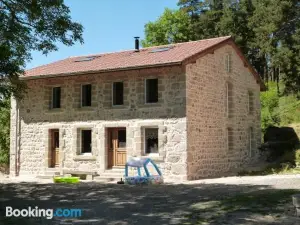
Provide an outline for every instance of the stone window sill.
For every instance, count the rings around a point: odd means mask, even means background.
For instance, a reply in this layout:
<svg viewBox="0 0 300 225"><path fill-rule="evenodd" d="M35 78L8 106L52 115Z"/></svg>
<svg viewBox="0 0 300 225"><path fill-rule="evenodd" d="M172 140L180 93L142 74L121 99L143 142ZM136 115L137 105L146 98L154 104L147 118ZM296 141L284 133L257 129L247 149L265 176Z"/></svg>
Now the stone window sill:
<svg viewBox="0 0 300 225"><path fill-rule="evenodd" d="M83 155L78 155L74 157L74 161L96 161L96 157L95 156Z"/></svg>

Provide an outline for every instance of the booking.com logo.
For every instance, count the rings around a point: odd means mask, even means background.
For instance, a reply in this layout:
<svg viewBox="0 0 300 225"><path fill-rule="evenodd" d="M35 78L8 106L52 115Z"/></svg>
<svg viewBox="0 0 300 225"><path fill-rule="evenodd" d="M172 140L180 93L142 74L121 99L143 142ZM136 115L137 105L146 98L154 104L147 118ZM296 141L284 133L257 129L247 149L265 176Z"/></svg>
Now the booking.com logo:
<svg viewBox="0 0 300 225"><path fill-rule="evenodd" d="M30 207L22 209L14 209L10 206L6 206L6 217L44 217L47 219L51 219L54 217L81 217L82 215L82 210L80 209L69 209L65 208L49 209L41 209L36 206L37 207Z"/></svg>

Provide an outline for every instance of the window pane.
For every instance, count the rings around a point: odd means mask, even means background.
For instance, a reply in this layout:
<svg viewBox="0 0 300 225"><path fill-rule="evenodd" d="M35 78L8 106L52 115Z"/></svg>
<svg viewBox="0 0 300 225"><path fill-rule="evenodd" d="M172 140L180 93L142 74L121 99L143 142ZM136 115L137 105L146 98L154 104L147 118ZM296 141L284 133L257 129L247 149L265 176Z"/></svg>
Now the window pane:
<svg viewBox="0 0 300 225"><path fill-rule="evenodd" d="M123 86L123 82L114 82L113 85L113 105L123 105L123 90L124 90Z"/></svg>
<svg viewBox="0 0 300 225"><path fill-rule="evenodd" d="M145 128L145 152L146 154L153 153L158 153L158 128Z"/></svg>
<svg viewBox="0 0 300 225"><path fill-rule="evenodd" d="M153 103L158 102L158 79L147 79L146 82L146 102L149 103Z"/></svg>
<svg viewBox="0 0 300 225"><path fill-rule="evenodd" d="M54 144L55 148L59 148L59 132L54 132Z"/></svg>
<svg viewBox="0 0 300 225"><path fill-rule="evenodd" d="M52 107L55 108L60 108L61 98L61 88L59 87L55 87L54 89L53 87L52 96Z"/></svg>
<svg viewBox="0 0 300 225"><path fill-rule="evenodd" d="M91 87L93 87L89 84L87 85L83 85L82 88L82 106L91 106Z"/></svg>
<svg viewBox="0 0 300 225"><path fill-rule="evenodd" d="M125 129L123 130L118 130L118 147L121 148L125 148L126 146L126 131Z"/></svg>
<svg viewBox="0 0 300 225"><path fill-rule="evenodd" d="M81 148L82 153L91 153L91 130L83 130L81 131L82 145L82 150Z"/></svg>

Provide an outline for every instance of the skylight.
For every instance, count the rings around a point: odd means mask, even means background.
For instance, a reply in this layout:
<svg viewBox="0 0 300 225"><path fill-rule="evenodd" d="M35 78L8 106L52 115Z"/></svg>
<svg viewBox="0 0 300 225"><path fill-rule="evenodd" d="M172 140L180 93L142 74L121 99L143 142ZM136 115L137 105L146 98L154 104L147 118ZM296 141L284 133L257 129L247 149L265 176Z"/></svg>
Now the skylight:
<svg viewBox="0 0 300 225"><path fill-rule="evenodd" d="M88 57L84 57L76 59L74 62L78 62L91 61L100 56L86 56Z"/></svg>
<svg viewBox="0 0 300 225"><path fill-rule="evenodd" d="M157 48L150 51L150 53L162 52L167 51L171 49L171 47L164 47L160 48Z"/></svg>

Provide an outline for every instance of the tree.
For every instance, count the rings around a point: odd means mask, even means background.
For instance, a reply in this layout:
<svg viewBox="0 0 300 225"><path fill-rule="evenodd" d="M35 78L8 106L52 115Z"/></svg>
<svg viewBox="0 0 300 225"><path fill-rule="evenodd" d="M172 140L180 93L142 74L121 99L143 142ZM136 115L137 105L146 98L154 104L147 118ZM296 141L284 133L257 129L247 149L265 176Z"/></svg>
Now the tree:
<svg viewBox="0 0 300 225"><path fill-rule="evenodd" d="M65 5L63 0L0 0L0 88L0 94L6 97L13 93L17 97L21 97L24 86L18 79L20 74L24 73L24 69L27 61L31 60L31 51L34 50L40 51L46 54L49 52L57 50L57 43L61 42L69 47L78 41L82 43L83 41L82 37L83 27L78 23L71 21L70 12L69 8Z"/></svg>
<svg viewBox="0 0 300 225"><path fill-rule="evenodd" d="M57 43L61 42L69 47L78 41L82 44L83 40L82 37L83 27L78 23L71 21L70 12L69 8L65 5L63 0L0 0L0 164L8 164L9 158L9 140L10 118L10 103L9 99L12 94L17 98L21 98L24 92L25 86L19 79L19 76L24 73L24 69L27 61L31 60L31 51L35 50L40 51L46 54L49 52L57 50Z"/></svg>
<svg viewBox="0 0 300 225"><path fill-rule="evenodd" d="M0 107L0 168L2 164L6 164L7 165L9 161L9 146L10 138L9 140L10 128L10 103L9 99L4 99L6 100L2 100L2 103Z"/></svg>
<svg viewBox="0 0 300 225"><path fill-rule="evenodd" d="M265 80L266 81L270 80L277 81L281 78L284 80L286 93L290 92L299 94L300 90L299 57L300 37L299 28L300 30L300 2L297 0L255 0L254 3L255 9L253 15L249 20L249 26L255 33L255 37L252 43L250 43L250 47L254 49L259 49L257 56L260 57L264 57L265 62L263 72L260 72Z"/></svg>
<svg viewBox="0 0 300 225"><path fill-rule="evenodd" d="M178 11L184 11L188 16L187 21L190 23L188 31L182 30L173 30L172 36L189 37L188 40L196 40L220 36L231 35L246 56L265 82L268 83L269 80L279 82L279 80L284 81L285 87L285 93L296 93L300 98L300 4L299 0L179 0L178 4L180 8ZM153 41L157 34L150 29L146 30L146 39L151 46L151 39ZM171 20L167 28L161 29L159 35L162 37L171 31L171 27L175 26ZM161 43L159 39L155 41L155 45L177 42L175 39L165 39ZM147 28L149 24L153 27L162 27L160 19L154 22L151 22L145 26ZM177 14L175 10L172 14ZM185 40L180 39L180 42Z"/></svg>
<svg viewBox="0 0 300 225"><path fill-rule="evenodd" d="M150 22L145 25L145 33L146 39L142 41L142 45L145 47L165 44L183 42L191 40L191 26L190 17L185 12L177 10L171 10L166 8L164 12L160 18L155 22Z"/></svg>

